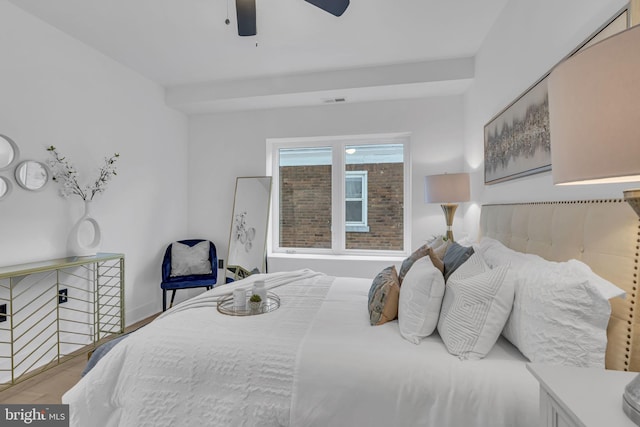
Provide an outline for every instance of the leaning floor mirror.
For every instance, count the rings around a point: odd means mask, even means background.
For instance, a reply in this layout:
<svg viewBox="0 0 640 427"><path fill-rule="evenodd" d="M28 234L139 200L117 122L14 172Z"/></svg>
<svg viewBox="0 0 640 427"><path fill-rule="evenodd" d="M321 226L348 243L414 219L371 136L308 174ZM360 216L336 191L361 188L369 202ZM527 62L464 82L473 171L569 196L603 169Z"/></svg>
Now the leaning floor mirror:
<svg viewBox="0 0 640 427"><path fill-rule="evenodd" d="M266 273L266 249L272 177L237 177L236 184L234 202L231 223L226 275L227 281L237 280L255 273Z"/></svg>

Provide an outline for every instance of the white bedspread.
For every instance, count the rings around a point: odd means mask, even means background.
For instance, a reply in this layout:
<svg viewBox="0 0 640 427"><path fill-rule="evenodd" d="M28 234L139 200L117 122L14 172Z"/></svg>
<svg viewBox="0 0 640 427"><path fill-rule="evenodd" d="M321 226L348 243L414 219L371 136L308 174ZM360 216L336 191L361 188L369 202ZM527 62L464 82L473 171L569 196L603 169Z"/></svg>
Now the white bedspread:
<svg viewBox="0 0 640 427"><path fill-rule="evenodd" d="M220 295L229 293L238 288L250 288L253 280L266 277L259 275L247 280L216 288L178 306L116 345L81 381L63 396L63 402L70 405L71 425L79 427L124 426L130 427L153 426L288 426L294 368L299 344L334 278L309 271L296 272L270 275L266 280L266 287L277 292L281 300L281 308L273 312L257 316L239 317L221 315L216 308L216 302Z"/></svg>
<svg viewBox="0 0 640 427"><path fill-rule="evenodd" d="M401 338L396 321L371 328L366 315L367 296L370 280L337 278L305 339L298 362L290 426L412 426L452 427L475 426L498 427L533 427L539 425L538 400L538 383L526 369L526 359L509 343L502 338L485 359L477 361L462 361L448 353L440 338L436 334L416 345Z"/></svg>
<svg viewBox="0 0 640 427"><path fill-rule="evenodd" d="M226 316L217 312L215 303L221 294L228 294L238 287L250 287L256 277L216 288L178 306L121 342L73 388L63 396L63 402L70 404L71 426L293 426L446 426L534 427L538 419L538 384L526 369L523 356L506 341L500 341L486 359L478 361L461 361L447 353L439 337L433 336L416 346L399 335L397 321L374 327L369 326L366 303L370 280L334 278L304 270L266 276L266 284L281 296L281 308L269 314L245 317Z"/></svg>

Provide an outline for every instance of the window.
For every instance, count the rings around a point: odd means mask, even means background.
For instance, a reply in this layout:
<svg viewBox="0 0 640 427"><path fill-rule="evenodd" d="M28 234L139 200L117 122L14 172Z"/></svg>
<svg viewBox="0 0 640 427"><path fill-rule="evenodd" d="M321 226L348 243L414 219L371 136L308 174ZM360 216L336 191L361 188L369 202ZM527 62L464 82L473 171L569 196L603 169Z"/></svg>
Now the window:
<svg viewBox="0 0 640 427"><path fill-rule="evenodd" d="M272 248L273 252L345 254L405 254L405 248L410 246L408 240L408 214L403 207L408 206L409 189L408 134L396 135L378 135L350 137L278 139L268 141L271 171L274 181L274 197L272 221Z"/></svg>
<svg viewBox="0 0 640 427"><path fill-rule="evenodd" d="M345 224L347 232L369 232L369 228L367 225L367 171L345 171Z"/></svg>

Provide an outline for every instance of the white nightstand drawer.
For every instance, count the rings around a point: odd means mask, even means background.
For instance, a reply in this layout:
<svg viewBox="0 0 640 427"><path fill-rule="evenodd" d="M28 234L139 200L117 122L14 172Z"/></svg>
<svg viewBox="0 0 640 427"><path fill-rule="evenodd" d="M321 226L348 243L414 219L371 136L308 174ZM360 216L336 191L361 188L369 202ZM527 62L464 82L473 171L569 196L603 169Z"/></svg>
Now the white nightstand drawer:
<svg viewBox="0 0 640 427"><path fill-rule="evenodd" d="M577 427L580 425L574 423L571 416L567 414L553 398L552 396L548 394L545 390L541 388L540 395L541 427Z"/></svg>

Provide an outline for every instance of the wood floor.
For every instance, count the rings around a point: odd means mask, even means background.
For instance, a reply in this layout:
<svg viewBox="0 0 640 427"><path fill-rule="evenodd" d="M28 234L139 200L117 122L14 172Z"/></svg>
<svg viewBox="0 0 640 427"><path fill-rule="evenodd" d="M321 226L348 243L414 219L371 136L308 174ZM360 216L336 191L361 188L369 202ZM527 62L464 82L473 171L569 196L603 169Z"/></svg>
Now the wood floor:
<svg viewBox="0 0 640 427"><path fill-rule="evenodd" d="M0 403L7 404L54 404L61 403L61 396L80 380L82 371L87 363L87 356L89 349L87 349L58 365L51 368L0 392ZM125 332L133 331L153 320L158 315L154 315L135 324L125 329Z"/></svg>

